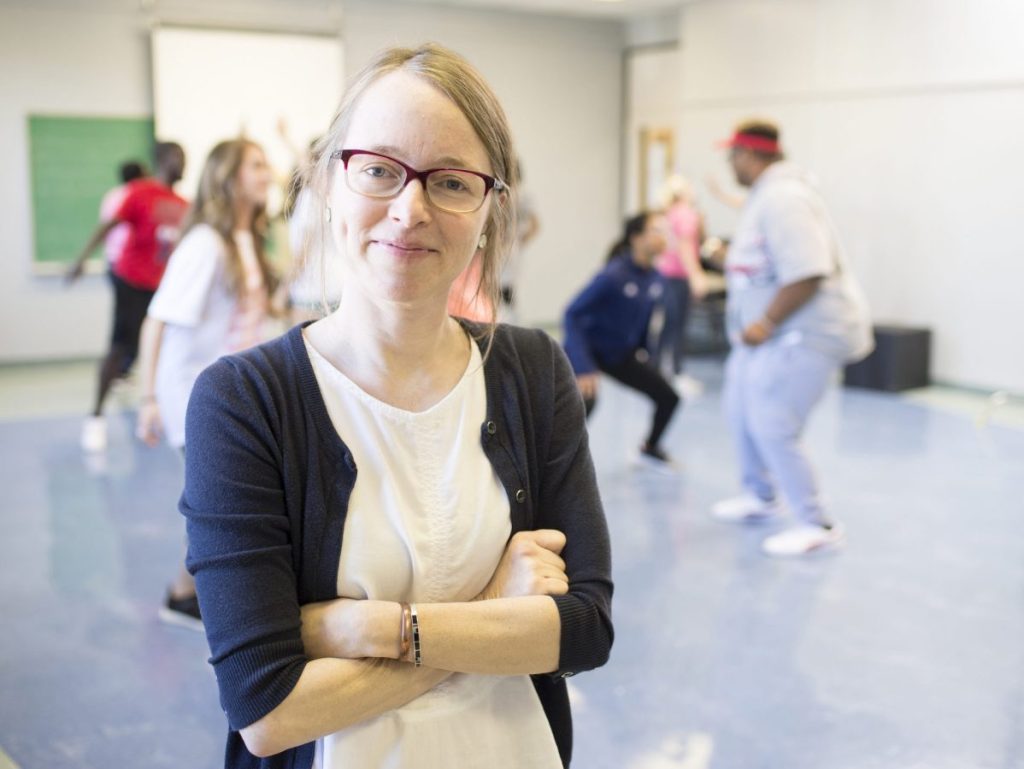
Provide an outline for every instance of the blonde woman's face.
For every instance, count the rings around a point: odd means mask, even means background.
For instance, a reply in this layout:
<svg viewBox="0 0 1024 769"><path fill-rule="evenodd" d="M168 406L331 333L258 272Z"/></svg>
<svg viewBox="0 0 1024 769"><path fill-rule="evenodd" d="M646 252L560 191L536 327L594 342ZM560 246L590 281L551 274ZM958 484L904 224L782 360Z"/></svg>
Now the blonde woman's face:
<svg viewBox="0 0 1024 769"><path fill-rule="evenodd" d="M262 149L253 145L247 145L243 151L242 161L236 174L235 189L237 198L253 206L266 205L268 191L272 180L271 172Z"/></svg>
<svg viewBox="0 0 1024 769"><path fill-rule="evenodd" d="M386 302L446 302L451 284L473 257L488 218L492 194L488 194L478 211L456 214L436 207L427 199L420 181L415 178L391 198L371 198L350 190L341 159L334 159L329 201L332 211L332 235L343 250L350 284L372 297ZM355 149L384 154L419 170L452 167L493 175L485 148L462 111L449 99L424 80L408 72L398 71L385 75L367 89L356 106L344 142L335 149Z"/></svg>

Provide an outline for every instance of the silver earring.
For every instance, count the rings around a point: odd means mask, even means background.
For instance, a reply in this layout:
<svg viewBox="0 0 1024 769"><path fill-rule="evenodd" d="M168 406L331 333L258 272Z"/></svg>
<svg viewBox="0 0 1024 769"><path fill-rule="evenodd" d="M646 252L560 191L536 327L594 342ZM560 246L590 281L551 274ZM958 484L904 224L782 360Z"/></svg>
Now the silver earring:
<svg viewBox="0 0 1024 769"><path fill-rule="evenodd" d="M484 249L488 241L486 233L481 234L480 239L478 245L478 249Z"/></svg>
<svg viewBox="0 0 1024 769"><path fill-rule="evenodd" d="M332 220L332 211L330 206L325 207L325 219L329 224Z"/></svg>

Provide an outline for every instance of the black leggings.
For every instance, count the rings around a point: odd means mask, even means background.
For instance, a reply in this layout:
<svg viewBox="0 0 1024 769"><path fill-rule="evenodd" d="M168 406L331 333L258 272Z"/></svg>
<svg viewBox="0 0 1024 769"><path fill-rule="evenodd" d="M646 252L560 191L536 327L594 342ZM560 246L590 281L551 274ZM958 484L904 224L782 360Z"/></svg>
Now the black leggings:
<svg viewBox="0 0 1024 769"><path fill-rule="evenodd" d="M679 396L657 368L650 363L638 360L635 356L631 356L621 363L614 365L598 364L602 371L626 386L647 396L653 401L655 408L651 429L646 441L647 447L657 447L662 435L681 400ZM596 399L588 398L584 400L587 417L591 413L596 403Z"/></svg>

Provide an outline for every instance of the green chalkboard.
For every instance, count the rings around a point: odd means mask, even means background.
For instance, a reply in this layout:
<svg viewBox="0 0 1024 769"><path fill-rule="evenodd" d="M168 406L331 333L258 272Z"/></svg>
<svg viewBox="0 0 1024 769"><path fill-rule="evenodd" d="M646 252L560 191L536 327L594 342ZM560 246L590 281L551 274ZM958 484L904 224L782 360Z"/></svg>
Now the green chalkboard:
<svg viewBox="0 0 1024 769"><path fill-rule="evenodd" d="M151 167L154 129L152 118L121 118L30 115L28 119L34 241L34 267L41 273L60 272L63 264L73 260L98 224L100 202L105 192L120 183L119 166L127 160L138 160ZM96 258L102 260L102 252L98 250Z"/></svg>

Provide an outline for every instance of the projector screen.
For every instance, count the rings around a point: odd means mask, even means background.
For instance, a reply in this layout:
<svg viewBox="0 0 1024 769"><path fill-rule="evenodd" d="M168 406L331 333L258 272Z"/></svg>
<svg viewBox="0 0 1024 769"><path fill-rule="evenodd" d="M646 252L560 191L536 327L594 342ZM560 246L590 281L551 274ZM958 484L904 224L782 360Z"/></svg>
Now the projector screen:
<svg viewBox="0 0 1024 769"><path fill-rule="evenodd" d="M278 185L268 205L272 214L281 207L283 183L309 142L326 131L341 97L343 78L343 58L340 40L336 37L164 27L155 30L152 37L155 125L157 139L180 142L187 155L185 175L177 189L185 198L193 199L205 157L217 142L242 135L261 144L282 185Z"/></svg>

